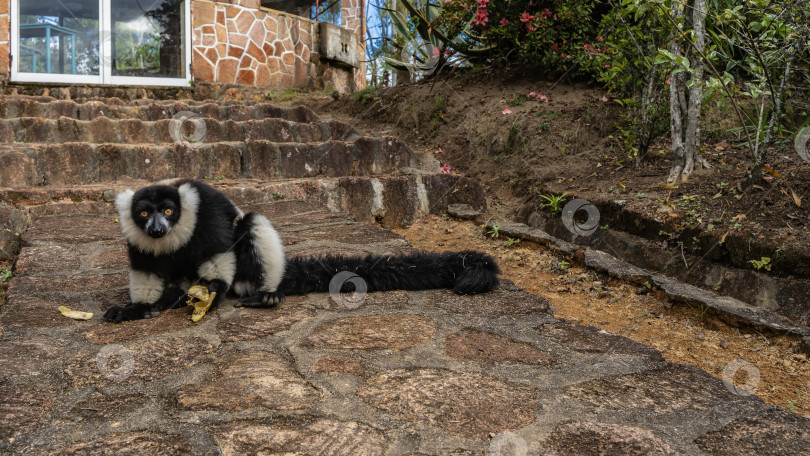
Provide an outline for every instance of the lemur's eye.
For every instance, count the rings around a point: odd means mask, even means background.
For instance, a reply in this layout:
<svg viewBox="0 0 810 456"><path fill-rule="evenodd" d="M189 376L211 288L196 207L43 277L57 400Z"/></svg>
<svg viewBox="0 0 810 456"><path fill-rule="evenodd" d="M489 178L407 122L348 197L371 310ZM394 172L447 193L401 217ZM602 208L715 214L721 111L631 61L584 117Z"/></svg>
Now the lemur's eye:
<svg viewBox="0 0 810 456"><path fill-rule="evenodd" d="M168 216L172 215L173 211L172 209L168 208L164 210L164 214Z"/></svg>
<svg viewBox="0 0 810 456"><path fill-rule="evenodd" d="M140 216L144 218L148 217L148 213L146 211L142 211L140 214Z"/></svg>

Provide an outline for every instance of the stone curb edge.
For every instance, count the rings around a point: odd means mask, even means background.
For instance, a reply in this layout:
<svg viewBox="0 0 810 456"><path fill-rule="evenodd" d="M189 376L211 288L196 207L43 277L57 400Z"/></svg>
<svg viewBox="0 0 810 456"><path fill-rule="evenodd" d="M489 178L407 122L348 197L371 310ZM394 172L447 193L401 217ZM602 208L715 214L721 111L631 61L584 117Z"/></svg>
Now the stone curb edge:
<svg viewBox="0 0 810 456"><path fill-rule="evenodd" d="M792 324L789 320L766 310L751 305L732 297L718 295L711 291L702 289L661 274L651 272L620 260L602 251L575 245L555 237L538 228L533 228L521 223L515 223L490 217L465 205L448 205L447 214L458 219L473 220L491 229L497 224L501 234L539 243L559 252L570 256L587 267L605 272L611 276L641 284L650 284L658 288L673 300L708 307L731 319L732 324L740 322L778 332L796 335L803 337L803 351L810 354L810 328Z"/></svg>

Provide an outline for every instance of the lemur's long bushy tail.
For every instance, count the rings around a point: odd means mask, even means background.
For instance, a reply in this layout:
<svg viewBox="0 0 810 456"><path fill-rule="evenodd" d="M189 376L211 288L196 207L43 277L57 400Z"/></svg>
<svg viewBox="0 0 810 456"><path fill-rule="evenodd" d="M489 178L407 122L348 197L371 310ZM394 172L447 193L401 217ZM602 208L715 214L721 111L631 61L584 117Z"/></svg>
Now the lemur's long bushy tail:
<svg viewBox="0 0 810 456"><path fill-rule="evenodd" d="M295 258L288 260L280 291L286 295L295 295L316 292L327 292L333 277L340 272L348 271L364 279L368 291L407 290L419 290L447 288L461 294L481 293L492 290L498 283L497 275L501 271L492 257L480 252L470 251L435 253L421 251L415 253L400 255L371 255L354 257L338 255L330 255ZM352 283L346 282L341 291L353 291Z"/></svg>

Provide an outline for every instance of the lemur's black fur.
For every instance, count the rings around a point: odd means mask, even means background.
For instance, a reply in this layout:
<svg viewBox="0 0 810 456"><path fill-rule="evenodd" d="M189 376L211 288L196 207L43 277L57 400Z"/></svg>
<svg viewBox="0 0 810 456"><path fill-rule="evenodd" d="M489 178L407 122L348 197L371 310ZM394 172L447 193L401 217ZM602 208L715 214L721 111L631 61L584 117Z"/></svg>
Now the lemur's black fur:
<svg viewBox="0 0 810 456"><path fill-rule="evenodd" d="M135 192L127 190L115 199L122 230L127 241L130 260L130 305L110 308L103 317L108 321L117 322L151 317L162 310L184 305L188 288L195 283L202 283L217 294L213 306L217 305L229 290L241 298L235 305L249 307L271 307L284 301L284 296L327 291L334 276L341 271L350 271L363 279L369 291L450 288L459 293L465 294L489 291L497 285L499 268L489 255L472 251L436 253L420 252L403 255L371 255L354 257L331 255L286 260L279 235L266 218L256 213L244 214L222 193L203 183L192 180L175 180L143 188ZM343 291L352 291L352 281L343 284Z"/></svg>

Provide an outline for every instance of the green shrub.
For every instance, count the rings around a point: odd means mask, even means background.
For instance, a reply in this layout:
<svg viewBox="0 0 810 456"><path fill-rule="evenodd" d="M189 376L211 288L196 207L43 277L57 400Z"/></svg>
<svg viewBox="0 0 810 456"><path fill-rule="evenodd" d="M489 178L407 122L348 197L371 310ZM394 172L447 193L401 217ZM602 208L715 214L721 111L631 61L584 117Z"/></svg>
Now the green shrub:
<svg viewBox="0 0 810 456"><path fill-rule="evenodd" d="M531 66L563 70L572 70L572 74L593 71L593 66L580 64L592 61L594 56L607 50L598 33L599 19L604 9L605 2L590 0L581 1L573 0L450 0L442 5L440 20L445 28L453 30L470 24L470 32L465 35L470 46L474 43L491 49L485 58L498 65L518 61Z"/></svg>

